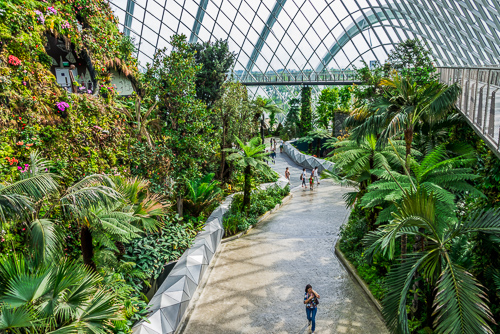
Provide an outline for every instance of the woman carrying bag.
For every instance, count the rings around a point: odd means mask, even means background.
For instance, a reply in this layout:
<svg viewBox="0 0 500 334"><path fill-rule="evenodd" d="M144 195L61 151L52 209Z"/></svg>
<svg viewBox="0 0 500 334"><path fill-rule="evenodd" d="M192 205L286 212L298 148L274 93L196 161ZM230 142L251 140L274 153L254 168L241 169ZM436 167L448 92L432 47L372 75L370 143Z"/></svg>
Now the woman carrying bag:
<svg viewBox="0 0 500 334"><path fill-rule="evenodd" d="M311 327L311 333L315 333L315 318L317 311L317 305L319 304L319 300L317 300L321 297L313 290L311 285L309 284L308 284L305 289L304 304L306 304L306 310L307 318Z"/></svg>

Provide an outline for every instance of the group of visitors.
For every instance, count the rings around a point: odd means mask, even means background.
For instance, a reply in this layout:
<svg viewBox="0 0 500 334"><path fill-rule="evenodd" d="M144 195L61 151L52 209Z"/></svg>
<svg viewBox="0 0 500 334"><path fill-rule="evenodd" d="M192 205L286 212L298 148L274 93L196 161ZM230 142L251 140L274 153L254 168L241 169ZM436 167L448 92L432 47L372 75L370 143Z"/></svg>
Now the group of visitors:
<svg viewBox="0 0 500 334"><path fill-rule="evenodd" d="M318 167L315 167L311 172L309 176L309 182L310 190L314 190L315 181L317 185L321 184L319 182L319 172ZM300 179L302 182L302 188L307 188L306 179L307 181L308 177L306 169L304 168L302 173L300 177Z"/></svg>
<svg viewBox="0 0 500 334"><path fill-rule="evenodd" d="M319 178L319 172L318 167L315 167L311 172L309 176L309 180L310 190L314 190L314 185L316 182L316 185L320 185ZM306 179L307 181L308 177L306 169L304 167L303 171L300 176L300 180L302 181L302 188L307 188ZM286 167L285 173L285 177L291 184L289 167Z"/></svg>
<svg viewBox="0 0 500 334"><path fill-rule="evenodd" d="M272 138L271 137L271 141L270 150L266 150L266 153L269 153L269 157L270 157L273 164L275 164L276 158L276 151L277 143L276 139ZM280 140L279 144L280 152L281 153L283 153L283 140ZM269 160L266 160L267 164L269 164Z"/></svg>

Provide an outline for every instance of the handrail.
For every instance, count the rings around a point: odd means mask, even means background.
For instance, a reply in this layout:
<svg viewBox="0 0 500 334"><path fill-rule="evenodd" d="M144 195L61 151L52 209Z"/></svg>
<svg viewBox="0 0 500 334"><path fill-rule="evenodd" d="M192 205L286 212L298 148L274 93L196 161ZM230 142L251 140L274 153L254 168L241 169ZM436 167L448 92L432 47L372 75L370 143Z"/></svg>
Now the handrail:
<svg viewBox="0 0 500 334"><path fill-rule="evenodd" d="M440 81L446 84L452 84L457 83L461 88L461 92L456 104L457 108L477 134L481 137L493 152L500 158L500 65L493 65L481 67L437 67Z"/></svg>

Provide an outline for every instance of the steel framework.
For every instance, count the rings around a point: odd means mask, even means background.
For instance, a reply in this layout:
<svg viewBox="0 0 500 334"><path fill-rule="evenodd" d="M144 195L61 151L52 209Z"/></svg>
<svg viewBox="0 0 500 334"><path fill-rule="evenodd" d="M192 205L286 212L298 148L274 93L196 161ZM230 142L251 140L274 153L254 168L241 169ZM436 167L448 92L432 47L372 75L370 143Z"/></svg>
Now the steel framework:
<svg viewBox="0 0 500 334"><path fill-rule="evenodd" d="M256 0L110 0L124 32L133 38L138 46L137 55L142 65L150 62L157 48L167 47L171 34L184 33L191 42L227 39L231 49L237 53L234 71L241 80L247 82L256 81L255 76L331 71L346 69L373 61L382 63L393 46L403 40L416 37L425 42L432 51L438 66L478 66L496 64L500 58L500 0L274 0L270 1ZM286 87L274 90L276 95L293 94L296 90ZM262 88L252 90L254 94L263 94Z"/></svg>

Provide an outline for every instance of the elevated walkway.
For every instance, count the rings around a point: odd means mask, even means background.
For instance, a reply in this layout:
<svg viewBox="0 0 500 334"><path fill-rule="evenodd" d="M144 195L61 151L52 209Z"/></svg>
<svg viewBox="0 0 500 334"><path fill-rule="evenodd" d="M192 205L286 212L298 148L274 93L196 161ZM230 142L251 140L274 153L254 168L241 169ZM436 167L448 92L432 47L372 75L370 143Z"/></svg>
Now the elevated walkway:
<svg viewBox="0 0 500 334"><path fill-rule="evenodd" d="M461 87L461 93L456 105L458 110L462 113L469 124L474 130L485 142L498 158L500 158L500 72L500 65L488 67L442 67L438 68L441 82L448 84L458 83Z"/></svg>
<svg viewBox="0 0 500 334"><path fill-rule="evenodd" d="M314 85L338 85L345 86L343 85L361 84L362 82L358 79L355 71L350 70L346 71L342 71L330 72L326 71L318 72L300 72L294 73L284 72L269 74L245 74L235 77L235 81L239 81L246 86L255 86L294 85L305 85L309 86Z"/></svg>

